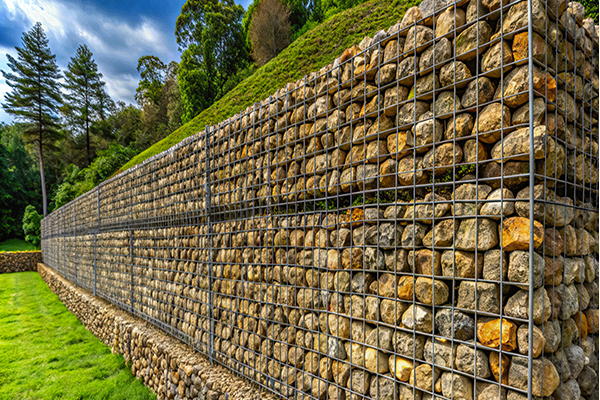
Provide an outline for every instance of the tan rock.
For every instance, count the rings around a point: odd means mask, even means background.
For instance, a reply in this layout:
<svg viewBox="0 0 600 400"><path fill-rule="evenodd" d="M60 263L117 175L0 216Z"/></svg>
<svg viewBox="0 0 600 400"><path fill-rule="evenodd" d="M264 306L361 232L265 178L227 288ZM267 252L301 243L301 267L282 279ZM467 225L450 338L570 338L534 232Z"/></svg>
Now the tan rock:
<svg viewBox="0 0 600 400"><path fill-rule="evenodd" d="M511 358L505 354L500 355L499 353L495 352L491 352L489 358L490 369L496 381L504 385L508 384L508 379L511 361Z"/></svg>
<svg viewBox="0 0 600 400"><path fill-rule="evenodd" d="M393 355L389 357L389 369L394 376L399 380L403 382L409 381L410 377L412 371L414 366L412 361L402 357Z"/></svg>
<svg viewBox="0 0 600 400"><path fill-rule="evenodd" d="M504 251L523 250L529 250L530 234L530 221L528 218L516 217L512 217L503 221L502 226L502 248ZM534 242L534 248L540 247L543 242L544 233L542 224L537 221L534 221L534 234L533 238Z"/></svg>

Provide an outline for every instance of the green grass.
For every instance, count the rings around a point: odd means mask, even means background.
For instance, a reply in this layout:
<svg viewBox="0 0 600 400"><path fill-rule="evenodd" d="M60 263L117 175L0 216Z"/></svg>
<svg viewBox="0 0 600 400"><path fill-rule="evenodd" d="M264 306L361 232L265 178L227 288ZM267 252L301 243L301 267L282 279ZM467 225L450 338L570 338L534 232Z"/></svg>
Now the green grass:
<svg viewBox="0 0 600 400"><path fill-rule="evenodd" d="M133 377L122 356L111 353L110 349L93 336L50 290L36 271L0 275L0 399L87 399L124 399L131 400L156 399L155 395L138 380Z"/></svg>
<svg viewBox="0 0 600 400"><path fill-rule="evenodd" d="M266 64L191 121L130 160L117 172L122 172L171 147L186 138L201 131L207 126L213 125L245 109L256 102L264 99L289 82L294 82L311 72L316 71L332 62L347 48L359 43L366 36L371 36L379 30L388 28L401 19L407 9L420 3L420 0L394 1L370 1L333 16L297 39L275 58Z"/></svg>
<svg viewBox="0 0 600 400"><path fill-rule="evenodd" d="M3 242L0 242L0 252L8 252L31 251L35 251L40 249L37 247L32 244L21 239L9 239Z"/></svg>

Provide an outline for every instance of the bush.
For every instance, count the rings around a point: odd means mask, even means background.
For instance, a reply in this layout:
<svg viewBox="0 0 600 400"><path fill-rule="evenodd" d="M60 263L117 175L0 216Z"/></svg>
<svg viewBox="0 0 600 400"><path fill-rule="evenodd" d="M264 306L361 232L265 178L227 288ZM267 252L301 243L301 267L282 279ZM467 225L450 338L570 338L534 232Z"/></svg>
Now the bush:
<svg viewBox="0 0 600 400"><path fill-rule="evenodd" d="M23 221L23 230L25 234L25 240L30 243L37 247L40 245L41 239L41 222L42 218L33 205L28 205L25 210Z"/></svg>

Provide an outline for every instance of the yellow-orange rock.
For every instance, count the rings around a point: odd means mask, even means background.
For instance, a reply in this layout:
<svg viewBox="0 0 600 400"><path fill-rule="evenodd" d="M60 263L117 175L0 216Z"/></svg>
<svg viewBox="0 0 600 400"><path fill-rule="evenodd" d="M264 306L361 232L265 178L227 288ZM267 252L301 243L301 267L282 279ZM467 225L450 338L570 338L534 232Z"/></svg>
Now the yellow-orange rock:
<svg viewBox="0 0 600 400"><path fill-rule="evenodd" d="M504 251L525 250L529 250L530 228L530 221L528 218L518 217L512 217L503 221L501 229L502 229L502 248ZM538 248L543 243L544 232L542 224L537 221L534 221L534 233L533 237L534 241L534 248Z"/></svg>
<svg viewBox="0 0 600 400"><path fill-rule="evenodd" d="M585 311L588 329L588 334L597 334L599 331L600 318L600 314L598 309L589 309Z"/></svg>
<svg viewBox="0 0 600 400"><path fill-rule="evenodd" d="M511 358L503 353L500 358L500 354L496 352L492 352L489 357L490 369L496 381L502 384L508 384L508 377L511 360Z"/></svg>
<svg viewBox="0 0 600 400"><path fill-rule="evenodd" d="M579 311L574 314L572 318L573 318L575 322L580 336L582 340L586 340L587 339L588 331L588 324L586 315L583 312Z"/></svg>
<svg viewBox="0 0 600 400"><path fill-rule="evenodd" d="M513 42L512 52L513 52L514 61L517 61L528 58L528 32L524 32L519 34L515 35ZM545 41L540 35L534 32L532 37L533 47L532 45L533 52L533 56L535 59L539 59L544 56L547 48Z"/></svg>
<svg viewBox="0 0 600 400"><path fill-rule="evenodd" d="M409 360L402 357L396 356L391 356L389 359L389 368L393 375L399 380L405 382L409 381L411 373L413 369L413 362Z"/></svg>
<svg viewBox="0 0 600 400"><path fill-rule="evenodd" d="M413 297L414 285L413 276L401 276L398 281L397 286L397 294L398 298L405 300L413 301Z"/></svg>
<svg viewBox="0 0 600 400"><path fill-rule="evenodd" d="M505 319L498 318L482 324L478 324L477 335L479 342L485 346L495 348L499 348L502 344L502 350L507 351L511 351L517 348L517 325Z"/></svg>

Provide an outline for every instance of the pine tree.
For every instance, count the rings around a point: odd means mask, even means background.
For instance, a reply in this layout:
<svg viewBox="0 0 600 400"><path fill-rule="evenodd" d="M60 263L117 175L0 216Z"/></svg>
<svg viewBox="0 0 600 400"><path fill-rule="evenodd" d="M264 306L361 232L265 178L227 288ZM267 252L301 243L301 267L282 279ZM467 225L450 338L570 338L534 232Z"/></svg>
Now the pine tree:
<svg viewBox="0 0 600 400"><path fill-rule="evenodd" d="M85 44L78 47L76 56L72 57L68 65L68 69L65 73L65 82L63 86L67 92L65 95L65 104L62 109L68 125L77 133L81 134L85 134L87 159L88 164L92 163L93 157L91 147L90 130L91 126L96 120L105 118L105 104L100 103L107 97L104 91L104 82L101 81L103 75L98 72L98 67L89 48Z"/></svg>
<svg viewBox="0 0 600 400"><path fill-rule="evenodd" d="M37 147L40 165L41 183L43 203L43 215L47 216L47 198L44 169L44 149L52 146L61 137L57 115L61 101L58 79L61 75L55 60L56 56L51 53L46 35L41 25L38 21L30 31L24 33L22 39L22 47L15 47L18 55L16 59L7 54L8 66L13 72L1 71L8 85L12 88L11 92L5 95L5 101L2 105L6 112L13 115L19 120L28 123L23 135L25 141L32 143Z"/></svg>

